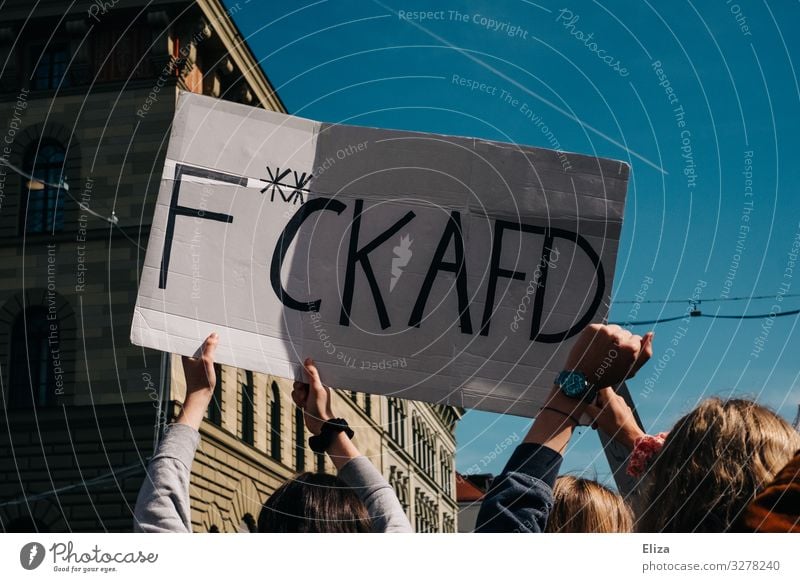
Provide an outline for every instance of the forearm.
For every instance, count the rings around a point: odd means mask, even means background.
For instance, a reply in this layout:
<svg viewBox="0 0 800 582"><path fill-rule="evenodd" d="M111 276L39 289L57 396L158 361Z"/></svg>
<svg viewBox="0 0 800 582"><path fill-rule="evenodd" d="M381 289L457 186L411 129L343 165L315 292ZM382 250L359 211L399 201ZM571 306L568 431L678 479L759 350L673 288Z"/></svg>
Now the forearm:
<svg viewBox="0 0 800 582"><path fill-rule="evenodd" d="M586 404L580 401L565 396L554 386L548 399L532 425L523 442L543 445L559 453L563 453L581 416L585 412Z"/></svg>
<svg viewBox="0 0 800 582"><path fill-rule="evenodd" d="M327 451L337 469L339 477L357 494L366 507L372 521L372 532L377 533L403 533L412 531L409 521L393 489L369 459L361 455L350 439L343 433L339 433Z"/></svg>
<svg viewBox="0 0 800 582"><path fill-rule="evenodd" d="M186 397L181 410L175 422L177 424L186 424L198 432L205 415L206 411L210 403L211 394L195 393L189 393Z"/></svg>
<svg viewBox="0 0 800 582"><path fill-rule="evenodd" d="M523 443L517 447L502 472L494 481L491 488L482 501L477 520L475 531L481 533L539 533L544 531L553 501L553 487L563 458L554 450L541 444Z"/></svg>
<svg viewBox="0 0 800 582"><path fill-rule="evenodd" d="M361 456L360 452L344 432L339 432L334 438L326 451L338 472L351 460Z"/></svg>

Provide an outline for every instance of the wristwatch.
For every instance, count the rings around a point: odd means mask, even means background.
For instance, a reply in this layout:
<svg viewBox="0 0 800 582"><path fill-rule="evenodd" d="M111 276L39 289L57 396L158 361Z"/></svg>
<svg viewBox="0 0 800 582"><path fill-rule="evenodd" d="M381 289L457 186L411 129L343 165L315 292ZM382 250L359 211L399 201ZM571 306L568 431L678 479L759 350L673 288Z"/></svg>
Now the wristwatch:
<svg viewBox="0 0 800 582"><path fill-rule="evenodd" d="M576 370L564 370L555 378L555 383L559 388L562 394L570 398L587 402L591 402L595 399L597 390L593 384L589 383L584 373Z"/></svg>
<svg viewBox="0 0 800 582"><path fill-rule="evenodd" d="M319 435L311 436L308 441L310 449L316 453L324 453L330 445L336 435L341 432L345 432L351 440L354 436L354 432L349 426L346 420L342 418L335 418L326 421L322 426Z"/></svg>

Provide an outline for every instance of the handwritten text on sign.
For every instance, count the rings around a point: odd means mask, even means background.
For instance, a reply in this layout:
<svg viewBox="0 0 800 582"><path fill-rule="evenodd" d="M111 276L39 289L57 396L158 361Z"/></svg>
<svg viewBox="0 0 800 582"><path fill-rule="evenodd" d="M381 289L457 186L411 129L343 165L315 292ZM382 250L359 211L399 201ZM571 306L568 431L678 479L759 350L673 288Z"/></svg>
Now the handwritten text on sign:
<svg viewBox="0 0 800 582"><path fill-rule="evenodd" d="M618 162L570 155L570 169L562 168L563 153L462 138L324 124L186 94L179 102L131 332L134 343L178 353L192 354L206 334L215 330L222 336L218 357L222 363L283 376L295 376L297 362L309 354L319 363L327 383L364 391L527 415L534 413L564 356L564 342L588 323L603 318L619 237L628 167Z"/></svg>

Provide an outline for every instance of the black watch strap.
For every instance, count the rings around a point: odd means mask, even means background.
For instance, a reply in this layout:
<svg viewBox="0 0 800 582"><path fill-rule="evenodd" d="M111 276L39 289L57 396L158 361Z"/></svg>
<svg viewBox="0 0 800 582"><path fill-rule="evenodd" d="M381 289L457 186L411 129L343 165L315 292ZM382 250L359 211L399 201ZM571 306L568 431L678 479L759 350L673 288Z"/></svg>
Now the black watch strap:
<svg viewBox="0 0 800 582"><path fill-rule="evenodd" d="M346 420L341 418L335 418L327 421L323 424L319 435L311 436L308 441L310 449L316 453L324 453L328 448L335 437L338 433L343 432L351 439L354 437L354 432L349 426Z"/></svg>

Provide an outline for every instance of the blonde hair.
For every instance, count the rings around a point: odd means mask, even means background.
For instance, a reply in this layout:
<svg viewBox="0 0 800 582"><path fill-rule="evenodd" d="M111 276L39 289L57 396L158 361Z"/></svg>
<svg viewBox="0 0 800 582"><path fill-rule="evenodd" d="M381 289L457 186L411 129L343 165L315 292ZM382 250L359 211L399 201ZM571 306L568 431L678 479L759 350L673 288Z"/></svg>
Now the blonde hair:
<svg viewBox="0 0 800 582"><path fill-rule="evenodd" d="M567 475L558 478L554 488L554 502L545 529L546 533L621 533L633 531L633 516L631 510L619 494L595 481Z"/></svg>
<svg viewBox="0 0 800 582"><path fill-rule="evenodd" d="M709 398L675 424L649 472L646 499L637 530L647 532L720 532L729 530L756 493L770 482L800 446L800 436L787 422L770 410L749 400Z"/></svg>

